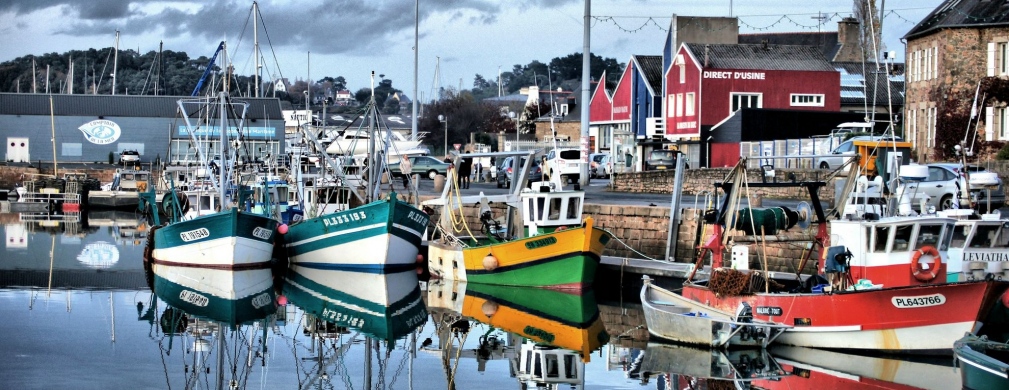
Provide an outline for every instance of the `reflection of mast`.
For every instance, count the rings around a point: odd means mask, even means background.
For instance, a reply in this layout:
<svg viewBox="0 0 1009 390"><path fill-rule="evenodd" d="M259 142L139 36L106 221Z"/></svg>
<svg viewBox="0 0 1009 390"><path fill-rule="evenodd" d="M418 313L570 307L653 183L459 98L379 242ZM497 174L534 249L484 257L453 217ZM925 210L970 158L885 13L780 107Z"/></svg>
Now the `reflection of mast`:
<svg viewBox="0 0 1009 390"><path fill-rule="evenodd" d="M51 296L52 279L53 275L54 261L55 235L53 234L52 239L51 248L49 253L50 257L50 264L48 282L47 293L47 297Z"/></svg>

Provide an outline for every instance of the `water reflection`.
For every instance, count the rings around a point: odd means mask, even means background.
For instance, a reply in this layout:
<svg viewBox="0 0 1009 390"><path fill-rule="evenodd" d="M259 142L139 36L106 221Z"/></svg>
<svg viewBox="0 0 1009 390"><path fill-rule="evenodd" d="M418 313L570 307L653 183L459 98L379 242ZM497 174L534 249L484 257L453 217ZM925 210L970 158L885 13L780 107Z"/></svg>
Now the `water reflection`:
<svg viewBox="0 0 1009 390"><path fill-rule="evenodd" d="M437 281L428 285L428 301L438 336L438 345L427 345L427 350L439 354L447 371L453 373L461 358L476 358L480 372L488 360L506 359L515 370L514 376L519 383L537 388L544 386L553 387L561 384L584 385L584 370L592 352L599 350L609 339L600 316L594 293L591 289L578 294L537 288L498 286L452 281ZM461 350L474 326L478 326L478 346L475 351Z"/></svg>
<svg viewBox="0 0 1009 390"><path fill-rule="evenodd" d="M787 374L772 356L764 350L758 349L729 350L707 349L675 344L649 343L647 349L638 356L631 371L645 384L654 377L658 386L680 388L726 388L749 389L756 380L777 380Z"/></svg>

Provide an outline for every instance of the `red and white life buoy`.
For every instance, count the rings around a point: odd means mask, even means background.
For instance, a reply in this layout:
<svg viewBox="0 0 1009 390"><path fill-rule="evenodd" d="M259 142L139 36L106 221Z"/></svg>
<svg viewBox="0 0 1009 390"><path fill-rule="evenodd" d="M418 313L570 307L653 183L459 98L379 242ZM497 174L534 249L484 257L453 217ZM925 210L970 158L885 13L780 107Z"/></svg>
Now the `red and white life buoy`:
<svg viewBox="0 0 1009 390"><path fill-rule="evenodd" d="M941 264L941 257L938 251L934 246L926 245L913 252L911 259L911 272L915 279L924 282L932 281L938 274ZM932 263L926 271L919 259L924 255L931 255L933 258Z"/></svg>

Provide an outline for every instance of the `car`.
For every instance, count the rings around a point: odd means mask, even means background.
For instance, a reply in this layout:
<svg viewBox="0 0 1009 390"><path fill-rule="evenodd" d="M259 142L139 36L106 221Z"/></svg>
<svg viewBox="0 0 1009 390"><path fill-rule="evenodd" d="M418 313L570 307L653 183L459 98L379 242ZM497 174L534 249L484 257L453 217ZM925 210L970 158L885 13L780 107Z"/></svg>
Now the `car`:
<svg viewBox="0 0 1009 390"><path fill-rule="evenodd" d="M496 178L497 188L511 188L511 184L513 179L513 168L512 164L514 157L506 157L496 169ZM543 180L543 171L542 167L537 159L533 159L527 179L526 185L527 187L531 186L531 183ZM525 161L525 157L523 157L517 169L521 169Z"/></svg>
<svg viewBox="0 0 1009 390"><path fill-rule="evenodd" d="M133 163L140 162L140 153L136 150L132 150L129 149L121 151L119 159L120 163Z"/></svg>
<svg viewBox="0 0 1009 390"><path fill-rule="evenodd" d="M848 139L841 143L831 152L832 156L825 156L819 157L814 160L814 167L821 169L835 169L842 166L852 156L839 156L842 154L852 154L856 153L855 141L902 141L902 137L878 136L856 136Z"/></svg>
<svg viewBox="0 0 1009 390"><path fill-rule="evenodd" d="M612 161L609 153L596 153L590 155L590 176L594 178L609 178L613 171Z"/></svg>
<svg viewBox="0 0 1009 390"><path fill-rule="evenodd" d="M934 206L936 210L946 210L960 207L961 189L967 186L967 177L961 174L963 165L959 163L932 163L927 165L928 175L924 180L904 183L906 190L914 194L923 194L929 196L928 205ZM996 187L990 191L976 184L972 184L969 189L971 199L979 210L987 210L990 201L991 209L1002 208L1005 204L1005 195L1001 179L999 178ZM967 173L987 172L984 167L973 165L967 165ZM920 206L913 203L912 207Z"/></svg>
<svg viewBox="0 0 1009 390"><path fill-rule="evenodd" d="M577 182L580 178L584 162L582 162L580 149L574 148L555 148L547 153L545 157L544 165L543 169L546 173L548 178L552 178L558 174L562 183L573 182Z"/></svg>
<svg viewBox="0 0 1009 390"><path fill-rule="evenodd" d="M644 171L661 170L671 170L675 169L676 163L676 159L683 154L677 150L667 149L655 149L650 152L648 157L644 162ZM689 170L689 163L685 162L685 167Z"/></svg>
<svg viewBox="0 0 1009 390"><path fill-rule="evenodd" d="M452 164L430 156L410 156L411 172L433 180L438 174L447 176L448 169ZM400 162L389 164L388 168L394 177L402 177L403 175L400 170Z"/></svg>

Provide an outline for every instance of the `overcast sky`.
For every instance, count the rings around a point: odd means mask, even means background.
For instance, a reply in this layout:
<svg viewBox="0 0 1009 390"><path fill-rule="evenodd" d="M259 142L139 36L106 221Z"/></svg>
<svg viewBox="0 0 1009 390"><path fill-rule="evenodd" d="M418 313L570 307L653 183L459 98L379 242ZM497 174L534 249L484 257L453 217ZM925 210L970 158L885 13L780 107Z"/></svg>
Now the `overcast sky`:
<svg viewBox="0 0 1009 390"><path fill-rule="evenodd" d="M166 50L185 51L193 58L212 55L220 40L227 40L232 63L241 74L253 74L251 11L253 1L242 1L52 0L0 0L0 62L27 55L113 47L117 28L120 32L120 49L130 48L145 53L157 50L161 40ZM371 70L392 79L395 87L413 95L413 53L415 13L413 0L267 0L258 2L262 16L259 40L265 59L264 78L282 75L290 80L344 76L352 90L367 87ZM496 80L497 73L534 60L544 61L582 51L584 0L420 0L418 96L429 96L438 85L471 88L475 73ZM626 63L631 55L660 55L671 15L696 16L738 16L741 33L817 31L817 11L828 17L821 29L835 32L839 18L851 15L852 1L806 0L802 1L756 0L597 0L592 3L591 52ZM902 60L904 47L898 39L942 1L938 0L891 0L886 2L883 43ZM436 58L440 57L440 77L436 77Z"/></svg>

